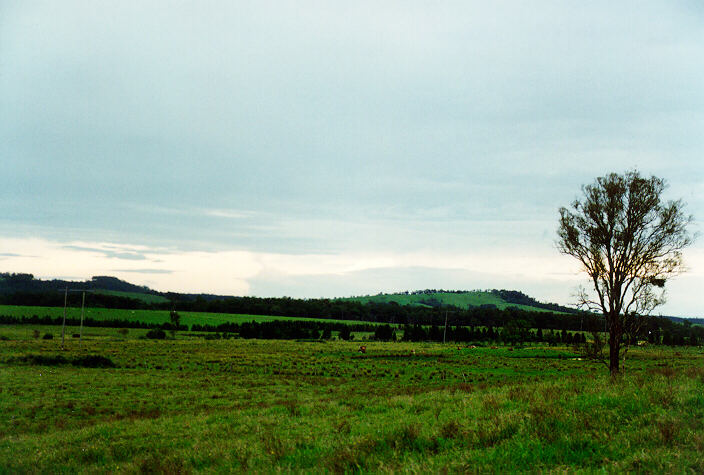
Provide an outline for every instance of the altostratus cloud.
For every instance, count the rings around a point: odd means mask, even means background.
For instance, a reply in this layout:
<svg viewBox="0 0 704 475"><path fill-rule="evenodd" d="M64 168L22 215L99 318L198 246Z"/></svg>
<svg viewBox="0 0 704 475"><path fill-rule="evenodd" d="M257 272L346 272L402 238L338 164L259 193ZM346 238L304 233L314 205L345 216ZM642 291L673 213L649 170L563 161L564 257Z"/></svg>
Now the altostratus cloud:
<svg viewBox="0 0 704 475"><path fill-rule="evenodd" d="M200 292L237 295L244 295L250 292L250 281L260 276L288 278L300 276L341 276L373 269L391 269L418 268L463 270L487 275L502 275L537 280L552 279L575 281L577 268L557 256L525 255L518 251L507 252L500 255L477 253L454 254L439 252L384 253L292 254L254 252L245 250L203 251L182 251L175 249L97 242L59 242L40 239L2 238L0 248L6 251L0 261L0 270L7 272L29 272L38 277L52 278L85 279L97 275L110 275L162 291Z"/></svg>

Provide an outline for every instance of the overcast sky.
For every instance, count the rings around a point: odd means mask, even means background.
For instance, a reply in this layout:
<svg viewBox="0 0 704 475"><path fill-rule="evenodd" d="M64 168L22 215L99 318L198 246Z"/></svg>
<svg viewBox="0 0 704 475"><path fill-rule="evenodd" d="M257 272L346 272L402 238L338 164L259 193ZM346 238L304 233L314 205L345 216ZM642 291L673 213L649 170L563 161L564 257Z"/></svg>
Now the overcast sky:
<svg viewBox="0 0 704 475"><path fill-rule="evenodd" d="M580 186L605 173L635 168L668 179L668 198L683 198L695 219L704 220L704 8L700 1L389 2L272 2L0 1L0 271L31 272L40 277L87 278L104 273L162 290L304 297L337 296L429 288L508 288L521 290L541 300L569 304L576 286L585 280L574 263L554 249L558 209L578 196ZM701 239L684 254L690 272L672 281L663 313L702 316L700 294L704 284L704 245Z"/></svg>

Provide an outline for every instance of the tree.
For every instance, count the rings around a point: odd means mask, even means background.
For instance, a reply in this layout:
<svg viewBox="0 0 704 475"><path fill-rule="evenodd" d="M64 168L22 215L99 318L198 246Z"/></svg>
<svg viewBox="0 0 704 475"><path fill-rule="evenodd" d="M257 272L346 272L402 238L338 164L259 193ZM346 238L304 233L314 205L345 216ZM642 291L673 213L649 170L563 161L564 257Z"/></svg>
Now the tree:
<svg viewBox="0 0 704 475"><path fill-rule="evenodd" d="M176 333L176 332L179 328L180 322L180 315L174 310L176 309L172 309L170 313L170 317L171 327L172 336L175 337Z"/></svg>
<svg viewBox="0 0 704 475"><path fill-rule="evenodd" d="M666 187L665 180L653 176L649 178L641 177L638 171L629 171L622 175L612 173L596 179L594 183L582 187L583 196L573 202L570 208L561 207L557 243L560 253L576 258L591 281L591 291L581 288L578 295L580 307L599 312L604 316L609 334L609 368L612 375L619 372L619 362L629 346L622 347L622 339L631 340L638 332L644 316L664 302L664 285L668 279L682 272L682 250L693 241L687 229L693 218L684 214L682 201L663 201L662 194Z"/></svg>
<svg viewBox="0 0 704 475"><path fill-rule="evenodd" d="M374 339L380 341L390 341L393 339L395 339L393 330L391 326L387 324L388 325L378 325L375 330Z"/></svg>
<svg viewBox="0 0 704 475"><path fill-rule="evenodd" d="M345 325L346 326L343 326L339 332L339 338L342 340L350 340L351 338L351 331L349 326Z"/></svg>

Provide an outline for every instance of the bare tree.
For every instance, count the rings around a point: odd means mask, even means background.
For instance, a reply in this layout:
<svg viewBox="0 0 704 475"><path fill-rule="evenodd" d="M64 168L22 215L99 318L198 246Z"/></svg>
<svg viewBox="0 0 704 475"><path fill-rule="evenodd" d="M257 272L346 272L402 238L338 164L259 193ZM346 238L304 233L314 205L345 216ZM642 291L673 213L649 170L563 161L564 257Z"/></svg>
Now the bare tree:
<svg viewBox="0 0 704 475"><path fill-rule="evenodd" d="M684 214L682 201L663 201L662 194L667 185L663 179L653 176L649 178L641 177L638 171L629 171L622 175L612 173L596 179L594 183L582 187L583 196L573 202L570 208L561 207L557 244L561 253L575 257L589 276L593 289L580 288L578 296L580 307L603 313L609 335L609 367L611 374L619 373L619 362L627 349L628 340L638 334L642 318L665 301L664 285L668 279L683 271L681 251L694 239L687 229L693 218ZM621 344L625 336L627 345Z"/></svg>

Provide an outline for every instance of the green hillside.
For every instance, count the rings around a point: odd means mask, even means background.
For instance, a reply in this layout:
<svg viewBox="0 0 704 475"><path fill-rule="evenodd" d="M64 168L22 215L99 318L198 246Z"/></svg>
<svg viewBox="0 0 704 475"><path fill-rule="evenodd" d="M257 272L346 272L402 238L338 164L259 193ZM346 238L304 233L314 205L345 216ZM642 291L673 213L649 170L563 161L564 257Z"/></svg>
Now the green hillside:
<svg viewBox="0 0 704 475"><path fill-rule="evenodd" d="M380 303L396 302L400 305L412 305L432 307L447 306L452 306L464 309L485 306L494 306L498 309L505 309L511 307L529 311L557 312L561 313L568 309L553 310L536 306L541 304L526 296L522 296L524 300L536 303L532 305L513 302L501 297L501 293L506 291L495 291L474 291L452 292L440 291L436 292L428 291L421 291L405 293L387 294L381 294L370 296L351 297L343 299L365 303L371 302Z"/></svg>

